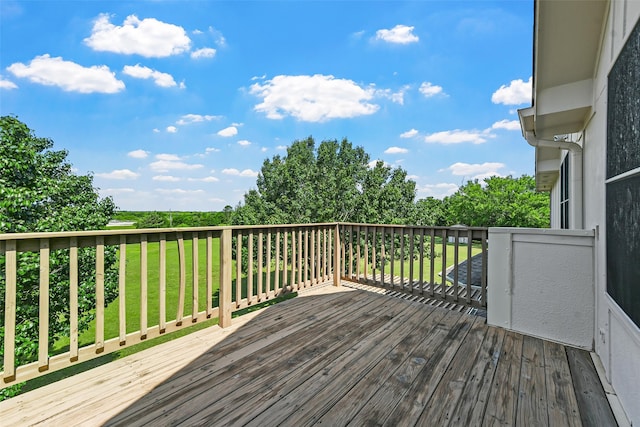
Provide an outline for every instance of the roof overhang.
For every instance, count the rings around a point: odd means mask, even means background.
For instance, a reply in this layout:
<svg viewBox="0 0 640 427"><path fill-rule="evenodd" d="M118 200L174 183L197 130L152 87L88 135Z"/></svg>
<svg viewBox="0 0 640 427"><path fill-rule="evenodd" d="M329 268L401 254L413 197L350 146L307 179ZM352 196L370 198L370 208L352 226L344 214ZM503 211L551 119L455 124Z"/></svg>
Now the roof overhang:
<svg viewBox="0 0 640 427"><path fill-rule="evenodd" d="M535 0L533 92L532 106L518 111L523 136L529 141L545 140L544 147L536 145L536 185L539 190L550 190L558 176L560 166L561 146L554 148L551 143L557 135L569 134L582 131L592 115L594 94L594 78L598 62L604 25L610 0Z"/></svg>

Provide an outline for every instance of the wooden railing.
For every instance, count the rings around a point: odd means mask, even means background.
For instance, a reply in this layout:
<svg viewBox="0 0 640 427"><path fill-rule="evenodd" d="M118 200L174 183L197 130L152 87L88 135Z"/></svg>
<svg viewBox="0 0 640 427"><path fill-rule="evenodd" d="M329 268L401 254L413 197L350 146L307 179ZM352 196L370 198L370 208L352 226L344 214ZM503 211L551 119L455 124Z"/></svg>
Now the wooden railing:
<svg viewBox="0 0 640 427"><path fill-rule="evenodd" d="M488 230L484 228L456 227L426 227L395 225L352 224L340 223L342 267L340 274L342 279L366 284L414 295L418 295L459 305L482 309L486 308Z"/></svg>
<svg viewBox="0 0 640 427"><path fill-rule="evenodd" d="M486 307L487 230L479 228L450 228L331 223L325 224L252 226L0 234L0 274L5 283L3 324L1 388L104 355L212 318L217 318L221 328L230 326L233 312L284 294L330 282L338 286L341 280L363 283L477 308ZM29 360L15 356L24 322L37 326L37 350ZM38 296L38 311L29 320L19 315L23 291ZM51 330L51 322L68 319L63 337ZM64 312L52 311L52 297L65 300ZM88 332L79 324L85 320L89 294L89 314L93 319ZM30 270L32 289L25 289L25 269ZM65 295L54 295L52 291L62 289Z"/></svg>
<svg viewBox="0 0 640 427"><path fill-rule="evenodd" d="M309 225L218 227L9 234L0 234L0 257L4 258L4 268L0 262L0 273L5 278L3 354L0 389L57 370L73 365L212 318L218 318L221 327L230 326L233 312L283 294L318 285L331 280L338 284L339 249L337 224L314 224ZM15 320L21 297L17 291L37 293L39 302L37 318L27 320L38 324L37 360L27 363L16 363L16 344L21 324ZM51 259L57 260L55 268L69 271L64 280L68 285L68 306L63 317L68 318L68 350L52 352L52 341L60 341L60 337L52 337L50 321L59 319L63 314L50 312ZM89 343L84 342L79 326L79 299L87 285L89 281L95 305L92 310L94 332ZM27 252L35 260L36 289L24 289L20 287ZM117 328L111 324L105 325L105 310L117 308ZM105 296L105 288L117 292L117 299L107 307ZM128 316L127 308L132 306L135 313L135 324ZM87 266L86 248L90 248L91 265ZM91 270L90 279L78 271ZM171 308L168 294L177 300ZM135 295L130 291L133 276ZM218 247L219 256L214 257L214 247ZM65 260L65 265L59 266L59 259Z"/></svg>

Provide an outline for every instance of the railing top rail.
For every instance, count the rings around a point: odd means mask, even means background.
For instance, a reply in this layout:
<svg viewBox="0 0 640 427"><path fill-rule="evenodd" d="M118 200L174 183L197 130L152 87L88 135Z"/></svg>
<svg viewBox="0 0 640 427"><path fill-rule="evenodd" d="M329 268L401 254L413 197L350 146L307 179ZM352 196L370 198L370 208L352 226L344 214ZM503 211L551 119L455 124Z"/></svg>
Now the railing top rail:
<svg viewBox="0 0 640 427"><path fill-rule="evenodd" d="M483 231L487 231L489 227L476 227L460 225L448 226L434 226L418 225L396 224L381 224L359 223L352 223L342 222L337 225L344 226L376 227L395 228L402 228L406 229L413 228L411 229L420 228L425 229L448 230L464 230Z"/></svg>
<svg viewBox="0 0 640 427"><path fill-rule="evenodd" d="M166 228L130 229L113 229L99 230L77 231L43 232L17 233L0 233L0 241L13 240L25 240L39 238L59 238L80 237L132 235L147 234L207 232L209 231L218 232L229 229L235 230L276 228L281 229L303 227L318 227L335 226L339 223L308 223L306 224L273 224L253 225L231 226L180 227Z"/></svg>

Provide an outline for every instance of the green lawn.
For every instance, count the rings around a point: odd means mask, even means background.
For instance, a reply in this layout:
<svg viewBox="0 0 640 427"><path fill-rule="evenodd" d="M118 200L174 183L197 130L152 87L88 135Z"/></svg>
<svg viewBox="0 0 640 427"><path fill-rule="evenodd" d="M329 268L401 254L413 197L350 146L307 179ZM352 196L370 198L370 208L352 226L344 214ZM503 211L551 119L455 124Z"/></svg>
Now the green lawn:
<svg viewBox="0 0 640 427"><path fill-rule="evenodd" d="M133 332L140 329L140 244L129 244L126 251L126 318L127 332ZM147 323L148 327L159 325L159 243L149 243L147 249L148 264L147 273ZM174 320L177 314L179 286L179 271L178 248L176 242L167 242L166 255L166 321ZM206 240L201 238L198 242L198 311L206 310ZM192 240L185 240L185 255L186 279L184 309L184 315L191 314L192 294ZM105 308L105 339L117 337L119 333L119 297ZM217 306L219 268L219 239L213 239L213 307ZM95 322L91 322L90 328L80 334L79 341L81 346L94 342L95 332ZM65 349L69 343L69 339L65 337L57 341L54 346L55 352ZM235 278L235 267L232 274Z"/></svg>
<svg viewBox="0 0 640 427"><path fill-rule="evenodd" d="M408 279L410 272L410 260L403 261L399 259L393 260L394 276L398 277L401 276L401 266L404 270L402 276ZM442 272L442 243L436 245L434 264L434 279L437 284L440 280L438 274ZM449 267L453 265L454 261L454 255L455 249L453 244L447 244L446 249L446 266ZM427 254L423 259L423 281L430 281L430 258ZM467 259L467 245L459 244L458 263ZM414 270L413 275L414 280L419 280L420 259L413 259ZM391 274L391 263L388 258L383 270L385 274ZM481 253L481 246L474 244L472 247L472 256ZM367 273L371 275L372 269L371 260L367 268ZM364 260L361 260L361 274L364 274ZM376 270L376 274L379 275L381 271L379 267ZM379 252L375 258L380 258ZM408 250L408 246L405 250Z"/></svg>

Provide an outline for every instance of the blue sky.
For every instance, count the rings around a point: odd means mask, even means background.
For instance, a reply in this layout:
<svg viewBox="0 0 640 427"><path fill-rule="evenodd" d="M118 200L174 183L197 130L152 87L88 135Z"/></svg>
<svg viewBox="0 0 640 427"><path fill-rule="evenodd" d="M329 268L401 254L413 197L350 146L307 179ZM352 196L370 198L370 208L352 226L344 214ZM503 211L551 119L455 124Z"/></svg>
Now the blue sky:
<svg viewBox="0 0 640 427"><path fill-rule="evenodd" d="M521 137L515 111L531 104L531 91L533 6L531 1L255 1L1 1L0 6L0 115L15 114L40 136L54 139L55 148L69 150L69 159L78 173L92 172L102 195L111 195L122 210L221 210L226 204L235 206L254 184L264 159L286 154L286 145L312 135L317 141L346 138L386 164L403 167L417 184L417 197L445 197L469 179L534 173L534 152Z"/></svg>

